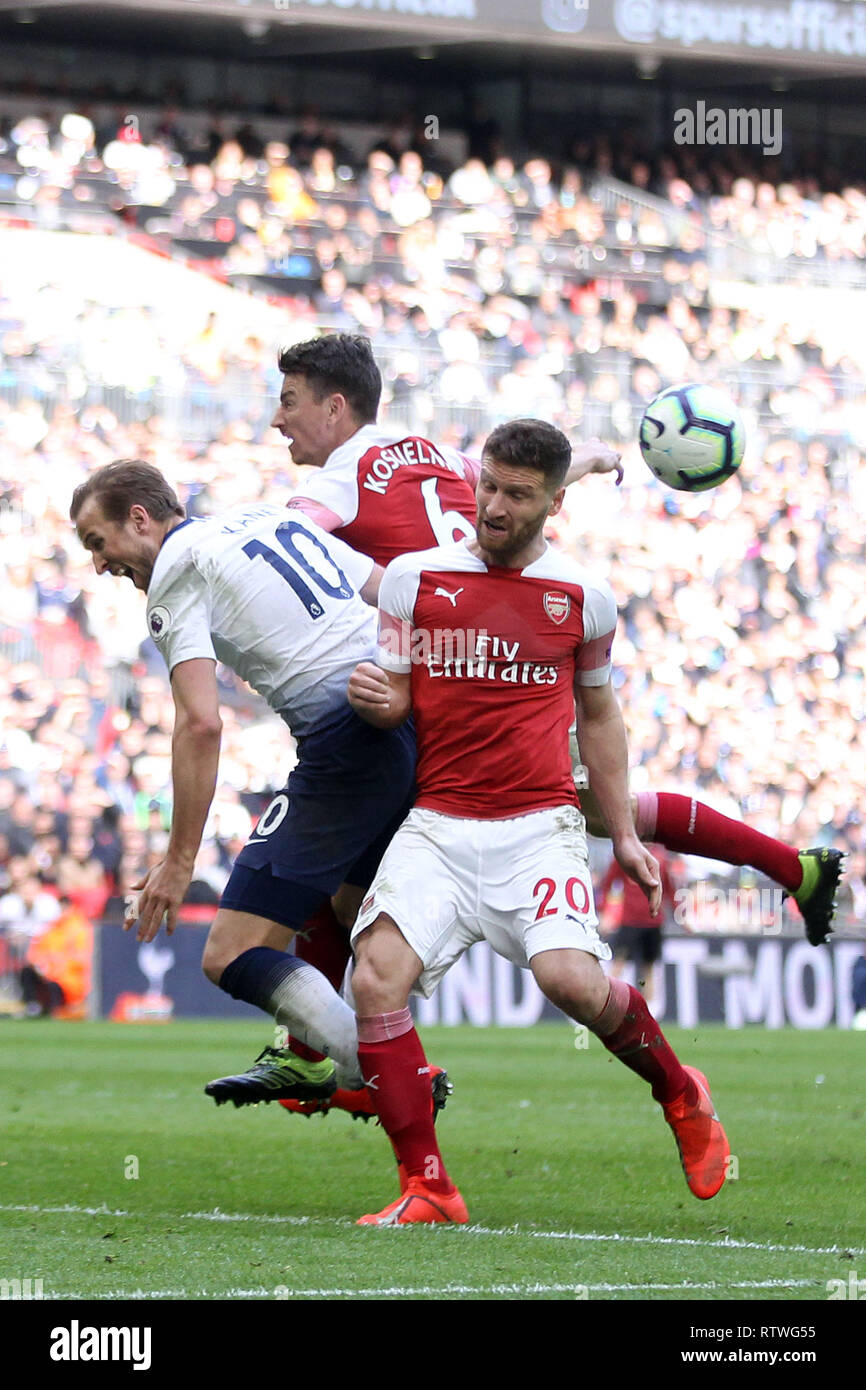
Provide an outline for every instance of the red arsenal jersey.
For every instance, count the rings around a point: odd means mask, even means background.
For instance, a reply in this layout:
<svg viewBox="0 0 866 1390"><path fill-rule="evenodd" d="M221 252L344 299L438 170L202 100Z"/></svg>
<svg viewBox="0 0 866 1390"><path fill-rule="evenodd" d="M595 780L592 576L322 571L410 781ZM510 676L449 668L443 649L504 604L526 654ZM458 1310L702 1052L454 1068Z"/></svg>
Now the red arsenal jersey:
<svg viewBox="0 0 866 1390"><path fill-rule="evenodd" d="M450 447L440 447L416 435L402 435L371 424L365 426L331 454L323 468L305 479L297 496L288 505L302 508L319 524L384 567L397 556L475 535L475 487L478 465Z"/></svg>
<svg viewBox="0 0 866 1390"><path fill-rule="evenodd" d="M618 614L610 586L550 547L524 570L489 567L462 542L406 556L391 563L381 583L378 663L385 669L410 675L418 747L418 806L472 819L503 819L577 801L568 749L568 731L575 714L574 684L604 685L610 676L610 650Z"/></svg>

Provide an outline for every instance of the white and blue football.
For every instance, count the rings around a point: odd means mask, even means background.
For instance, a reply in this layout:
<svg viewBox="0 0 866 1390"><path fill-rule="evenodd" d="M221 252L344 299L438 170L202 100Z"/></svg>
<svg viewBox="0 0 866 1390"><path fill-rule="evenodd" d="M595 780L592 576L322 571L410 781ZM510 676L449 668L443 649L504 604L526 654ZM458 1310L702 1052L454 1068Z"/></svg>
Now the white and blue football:
<svg viewBox="0 0 866 1390"><path fill-rule="evenodd" d="M742 461L745 443L745 429L737 406L720 390L699 384L687 384L664 390L647 406L639 426L639 445L644 459L651 471L660 481L677 490L696 492L716 487L736 472Z"/></svg>

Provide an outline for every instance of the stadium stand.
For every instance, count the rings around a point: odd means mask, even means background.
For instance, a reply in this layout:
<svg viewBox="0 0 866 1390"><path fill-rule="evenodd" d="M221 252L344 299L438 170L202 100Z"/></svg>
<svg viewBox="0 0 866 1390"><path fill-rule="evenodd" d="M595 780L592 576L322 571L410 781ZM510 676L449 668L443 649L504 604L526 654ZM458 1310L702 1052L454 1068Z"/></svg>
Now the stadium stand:
<svg viewBox="0 0 866 1390"><path fill-rule="evenodd" d="M848 907L863 910L866 850L855 771L866 763L866 603L860 578L866 547L866 357L855 316L838 312L846 294L865 287L866 199L861 188L820 189L811 176L774 185L748 167L644 159L601 138L571 149L571 163L468 158L456 132L432 169L412 136L350 127L325 135L311 117L279 141L264 118L209 132L202 118L155 112L133 130L91 113L25 109L7 102L0 137L0 238L5 248L37 247L31 258L0 256L0 915L7 938L27 939L35 899L66 902L94 922L108 897L159 857L167 826L171 704L153 644L142 640L140 595L97 580L66 519L70 491L90 468L124 455L157 461L195 515L251 498L284 502L299 482L284 445L268 428L279 385L275 342L335 327L369 333L386 380L386 419L475 451L492 425L515 414L547 416L576 438L600 435L622 447L628 470L619 495L606 479L582 482L551 530L558 541L607 574L622 603L616 674L630 729L637 786L689 789L798 844L834 844L852 851ZM689 377L729 388L745 410L751 441L744 477L708 500L669 493L648 477L633 446L639 412L662 385ZM195 877L204 896L218 893L232 859L272 789L261 769L287 767L285 729L228 677L221 781ZM104 259L102 275L52 254L53 239L70 236ZM133 264L149 275L147 298L120 291ZM107 274L109 247L122 273Z"/></svg>

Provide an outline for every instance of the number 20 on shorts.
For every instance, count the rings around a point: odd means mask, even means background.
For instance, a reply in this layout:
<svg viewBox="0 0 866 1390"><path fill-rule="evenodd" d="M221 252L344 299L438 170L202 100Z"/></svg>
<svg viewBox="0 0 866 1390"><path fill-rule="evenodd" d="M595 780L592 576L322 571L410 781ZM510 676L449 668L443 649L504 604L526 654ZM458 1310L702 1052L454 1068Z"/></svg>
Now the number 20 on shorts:
<svg viewBox="0 0 866 1390"><path fill-rule="evenodd" d="M557 915L562 911L563 896L568 907L579 917L584 917L590 912L590 895L587 887L581 878L573 876L567 879L564 886L564 891L560 892L560 886L554 878L543 877L534 886L532 897L540 902L534 920L538 921L544 918Z"/></svg>

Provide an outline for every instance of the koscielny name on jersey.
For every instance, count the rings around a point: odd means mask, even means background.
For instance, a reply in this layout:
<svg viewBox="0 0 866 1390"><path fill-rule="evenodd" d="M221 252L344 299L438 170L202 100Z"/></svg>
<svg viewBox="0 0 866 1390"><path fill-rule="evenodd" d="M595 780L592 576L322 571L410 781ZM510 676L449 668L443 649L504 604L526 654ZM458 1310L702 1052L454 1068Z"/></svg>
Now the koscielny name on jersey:
<svg viewBox="0 0 866 1390"><path fill-rule="evenodd" d="M558 667L519 659L520 642L471 628L463 629L419 629L412 630L409 658L413 664L426 666L431 678L488 680L525 685L554 685L558 680ZM396 649L399 645L399 634L385 630L380 635L380 649Z"/></svg>
<svg viewBox="0 0 866 1390"><path fill-rule="evenodd" d="M366 471L362 487L384 496L395 470L401 467L417 465L442 467L460 476L457 467L437 451L426 440L409 438L399 444L382 449Z"/></svg>

